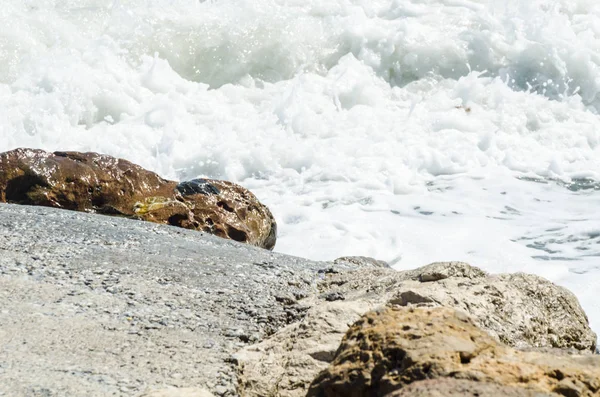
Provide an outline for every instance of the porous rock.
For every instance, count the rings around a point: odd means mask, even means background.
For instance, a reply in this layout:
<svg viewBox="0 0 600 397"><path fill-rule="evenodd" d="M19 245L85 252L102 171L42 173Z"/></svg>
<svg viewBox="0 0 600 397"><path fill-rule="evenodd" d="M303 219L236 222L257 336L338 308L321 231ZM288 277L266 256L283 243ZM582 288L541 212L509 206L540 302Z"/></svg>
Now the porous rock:
<svg viewBox="0 0 600 397"><path fill-rule="evenodd" d="M180 183L164 179L158 175L128 161L97 153L63 152L48 152L37 149L16 149L0 154L0 202L46 206L88 212L129 217L191 229L203 231L222 237L270 249L274 247L276 239L276 223L270 211L248 190L231 182L206 179L197 179Z"/></svg>
<svg viewBox="0 0 600 397"><path fill-rule="evenodd" d="M379 297L381 303L403 306L413 305L434 307L439 306L453 307L464 311L473 317L477 324L504 343L517 348L540 347L570 348L594 352L596 344L596 334L590 329L587 317L575 296L569 291L539 276L521 273L507 274L489 274L476 267L460 262L439 262L412 270L401 272L381 270L360 270L339 274L331 274L321 287L328 290L343 293L347 299L367 299L371 295Z"/></svg>
<svg viewBox="0 0 600 397"><path fill-rule="evenodd" d="M266 395L296 397L305 395L309 382L327 365L336 349L347 325L358 319L361 313L383 306L433 307L446 306L460 309L471 315L476 323L498 340L519 348L558 348L592 353L596 342L596 335L589 327L587 318L574 295L567 290L534 275L518 274L489 275L480 269L461 262L436 263L412 270L400 272L389 269L367 267L345 272L326 272L318 286L320 293L317 298L322 302L333 293L345 298L334 302L312 304L302 322L290 325L257 345L244 348L236 356L241 395L255 397Z"/></svg>
<svg viewBox="0 0 600 397"><path fill-rule="evenodd" d="M576 396L592 396L600 394L600 357L591 355L558 357L541 353L519 351L502 344L478 327L468 315L451 308L409 308L395 307L369 312L352 325L344 337L331 365L317 376L310 387L307 397L347 396L354 397L408 395L396 392L415 382L432 379L447 378L494 384L510 388L519 388L551 395ZM513 395L525 395L530 392L513 390Z"/></svg>
<svg viewBox="0 0 600 397"><path fill-rule="evenodd" d="M516 386L509 386L492 383L480 382L471 380L450 378L438 378L433 379L418 381L412 383L400 389L385 395L385 397L500 397L557 397L558 395L554 393L548 393Z"/></svg>

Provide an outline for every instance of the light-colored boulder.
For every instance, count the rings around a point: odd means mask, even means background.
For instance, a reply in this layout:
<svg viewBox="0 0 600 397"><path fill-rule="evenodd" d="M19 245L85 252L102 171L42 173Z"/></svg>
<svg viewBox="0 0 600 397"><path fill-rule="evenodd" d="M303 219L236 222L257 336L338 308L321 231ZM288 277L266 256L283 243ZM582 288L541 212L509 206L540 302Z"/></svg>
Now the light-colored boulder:
<svg viewBox="0 0 600 397"><path fill-rule="evenodd" d="M235 354L234 358L238 364L238 378L240 395L245 397L276 396L300 396L305 394L308 386L318 372L326 368L333 359L336 350L349 325L358 320L367 307L364 302L327 302L311 308L303 321L292 324L261 343L249 346Z"/></svg>
<svg viewBox="0 0 600 397"><path fill-rule="evenodd" d="M323 280L318 286L320 292L316 302L306 301L311 307L302 322L290 325L257 345L246 347L236 354L240 395L255 397L267 395L293 397L304 396L309 383L328 363L348 325L368 311L385 305L394 306L427 307L446 306L460 309L472 316L475 322L498 340L518 348L546 348L557 347L590 352L594 349L596 337L589 327L586 316L572 293L537 276L521 274L490 275L477 268L461 262L433 263L411 271L399 272L383 268L366 268L345 272L325 272Z"/></svg>
<svg viewBox="0 0 600 397"><path fill-rule="evenodd" d="M321 287L343 296L348 300L378 297L381 303L403 306L446 306L463 310L474 318L477 324L504 343L517 348L540 347L574 348L578 350L595 351L596 335L589 327L587 317L575 296L565 288L558 286L539 276L521 273L509 274L488 274L476 267L460 262L440 262L404 272L396 272L381 270L361 270L340 274L331 274Z"/></svg>

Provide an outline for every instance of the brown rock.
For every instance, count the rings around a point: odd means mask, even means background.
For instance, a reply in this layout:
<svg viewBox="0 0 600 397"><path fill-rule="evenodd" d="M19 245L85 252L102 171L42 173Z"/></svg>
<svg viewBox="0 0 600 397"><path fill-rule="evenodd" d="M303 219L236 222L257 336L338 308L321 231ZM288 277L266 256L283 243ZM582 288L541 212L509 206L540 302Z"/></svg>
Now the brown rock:
<svg viewBox="0 0 600 397"><path fill-rule="evenodd" d="M491 383L460 379L448 378L439 378L414 382L398 390L388 394L384 397L496 397L500 396L505 397L555 397L560 395L553 393L547 393L515 386L508 386Z"/></svg>
<svg viewBox="0 0 600 397"><path fill-rule="evenodd" d="M190 207L195 219L203 225L201 229L218 236L248 243L270 249L275 246L277 229L275 221L269 209L264 205L247 189L228 181L201 179L179 183L177 188L185 203ZM206 189L210 194L203 193ZM196 190L190 190L189 186Z"/></svg>
<svg viewBox="0 0 600 397"><path fill-rule="evenodd" d="M447 378L494 384L510 388L524 388L536 392L569 396L600 396L600 357L591 355L559 357L537 352L521 352L504 345L476 326L473 320L464 313L448 308L403 308L395 307L367 313L349 329L342 341L332 364L313 381L307 396L347 396L351 397L370 396L403 395L398 392L412 383L430 379Z"/></svg>
<svg viewBox="0 0 600 397"><path fill-rule="evenodd" d="M52 153L36 149L17 149L0 154L0 201L4 202L33 205L40 205L80 211L112 214L133 215L133 204L149 196L164 196L171 195L176 183L164 179L128 161L94 153L60 152Z"/></svg>
<svg viewBox="0 0 600 397"><path fill-rule="evenodd" d="M165 179L128 161L97 153L57 152L52 153L36 149L17 149L0 154L0 202L47 206L79 211L92 212L129 217L203 231L223 237L269 249L274 248L276 237L276 223L268 208L259 202L255 196L245 188L230 182L205 179L200 179L179 183Z"/></svg>

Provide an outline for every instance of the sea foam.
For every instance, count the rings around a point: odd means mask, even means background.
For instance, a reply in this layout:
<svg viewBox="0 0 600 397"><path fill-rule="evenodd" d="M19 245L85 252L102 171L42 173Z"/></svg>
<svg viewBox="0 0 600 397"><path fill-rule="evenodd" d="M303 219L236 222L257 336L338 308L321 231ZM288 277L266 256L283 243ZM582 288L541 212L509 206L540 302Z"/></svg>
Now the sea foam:
<svg viewBox="0 0 600 397"><path fill-rule="evenodd" d="M228 1L6 0L0 12L0 151L21 147L102 152L130 160L170 178L185 179L201 176L229 179L248 187L273 210L279 224L278 251L326 261L344 255L367 255L388 261L401 270L440 260L464 260L492 272L524 271L539 274L575 291L589 315L593 327L600 332L600 310L595 290L600 280L600 120L597 114L600 107L600 6L593 1L470 1L466 0L418 1L278 0Z"/></svg>

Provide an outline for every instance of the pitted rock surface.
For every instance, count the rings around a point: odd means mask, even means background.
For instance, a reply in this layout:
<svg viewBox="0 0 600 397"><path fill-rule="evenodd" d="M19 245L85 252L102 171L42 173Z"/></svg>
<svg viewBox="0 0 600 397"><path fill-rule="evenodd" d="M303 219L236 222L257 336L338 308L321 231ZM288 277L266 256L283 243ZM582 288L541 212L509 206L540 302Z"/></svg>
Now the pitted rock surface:
<svg viewBox="0 0 600 397"><path fill-rule="evenodd" d="M586 316L572 293L535 275L518 274L490 275L478 268L461 262L443 262L401 272L371 266L367 263L357 270L344 272L333 270L324 272L324 277L318 286L320 293L317 298L321 303L312 305L301 323L292 324L256 345L246 347L236 354L241 394L246 397L273 395L292 397L304 396L310 383L317 373L327 367L348 325L357 320L362 313L384 306L430 307L445 306L461 309L473 317L478 325L499 340L518 348L554 350L566 354L571 351L592 353L596 342L596 335L589 327ZM328 302L332 296L344 298ZM337 263L351 263L345 260Z"/></svg>
<svg viewBox="0 0 600 397"><path fill-rule="evenodd" d="M385 395L385 397L557 397L561 395L551 392L543 392L516 386L508 386L491 383L485 383L471 380L450 378L438 378L428 380L416 381L396 391Z"/></svg>
<svg viewBox="0 0 600 397"><path fill-rule="evenodd" d="M226 238L273 250L276 240L276 223L270 211L248 190L231 182L206 179L198 179L181 182L169 181L128 161L97 153L63 152L48 152L36 149L17 149L0 154L0 202L46 206L72 210L128 217L202 231Z"/></svg>
<svg viewBox="0 0 600 397"><path fill-rule="evenodd" d="M518 351L502 344L474 324L471 318L462 312L449 308L407 308L395 307L368 312L352 325L344 337L331 365L316 378L310 387L307 397L329 397L338 396L359 397L408 395L398 392L412 383L426 380L447 378L474 381L483 384L489 383L511 388L517 387L552 395L575 396L596 396L600 394L600 357L591 355L558 357L541 353Z"/></svg>
<svg viewBox="0 0 600 397"><path fill-rule="evenodd" d="M329 292L340 292L348 300L377 298L381 304L406 306L410 305L435 307L442 306L457 308L473 316L477 324L504 343L517 348L543 347L572 348L582 351L595 351L597 336L589 327L587 316L573 293L539 276L521 273L509 274L489 274L474 266L460 262L438 262L412 270L399 272L382 269L374 269L368 272L361 270L340 274L331 274L320 286Z"/></svg>

